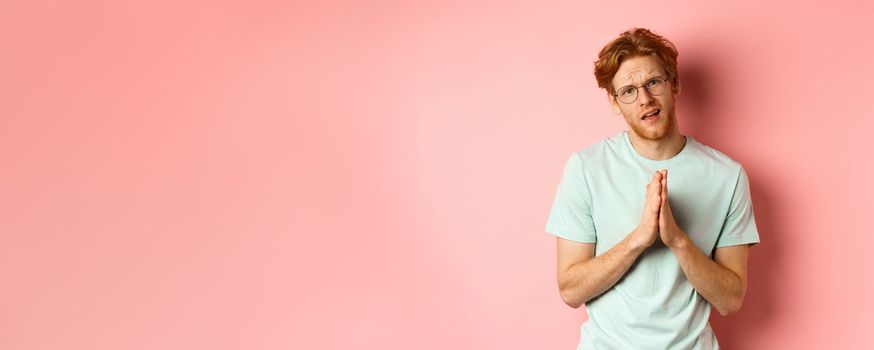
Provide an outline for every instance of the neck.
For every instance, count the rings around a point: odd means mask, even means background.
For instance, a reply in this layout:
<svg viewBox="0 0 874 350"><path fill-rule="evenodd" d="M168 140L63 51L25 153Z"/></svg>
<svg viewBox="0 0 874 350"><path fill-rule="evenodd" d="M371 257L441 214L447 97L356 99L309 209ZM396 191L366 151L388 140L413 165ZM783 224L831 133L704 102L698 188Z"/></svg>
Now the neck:
<svg viewBox="0 0 874 350"><path fill-rule="evenodd" d="M686 142L686 137L675 130L658 139L645 139L636 134L633 130L629 130L628 135L634 150L643 157L652 160L666 160L671 158L678 154L685 146Z"/></svg>

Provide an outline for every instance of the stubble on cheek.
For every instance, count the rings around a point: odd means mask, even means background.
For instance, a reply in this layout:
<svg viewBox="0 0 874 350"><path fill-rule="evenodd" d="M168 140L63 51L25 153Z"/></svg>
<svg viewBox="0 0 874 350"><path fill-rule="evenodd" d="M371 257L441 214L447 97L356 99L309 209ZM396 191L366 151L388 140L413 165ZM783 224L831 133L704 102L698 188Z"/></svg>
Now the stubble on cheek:
<svg viewBox="0 0 874 350"><path fill-rule="evenodd" d="M664 114L660 116L660 120L654 125L647 125L647 123L642 120L637 120L630 124L633 131L639 136L644 139L651 140L657 140L663 138L673 126L674 119L672 111L663 111Z"/></svg>

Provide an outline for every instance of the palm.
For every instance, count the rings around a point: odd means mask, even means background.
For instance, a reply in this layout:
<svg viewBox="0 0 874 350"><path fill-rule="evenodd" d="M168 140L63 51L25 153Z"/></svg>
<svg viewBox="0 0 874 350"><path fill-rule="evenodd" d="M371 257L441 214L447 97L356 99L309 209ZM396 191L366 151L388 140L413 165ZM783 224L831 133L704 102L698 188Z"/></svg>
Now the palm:
<svg viewBox="0 0 874 350"><path fill-rule="evenodd" d="M666 245L671 246L679 234L680 230L673 216L668 198L667 179L667 170L663 170L663 175L661 183L661 202L658 221L659 235L662 241Z"/></svg>

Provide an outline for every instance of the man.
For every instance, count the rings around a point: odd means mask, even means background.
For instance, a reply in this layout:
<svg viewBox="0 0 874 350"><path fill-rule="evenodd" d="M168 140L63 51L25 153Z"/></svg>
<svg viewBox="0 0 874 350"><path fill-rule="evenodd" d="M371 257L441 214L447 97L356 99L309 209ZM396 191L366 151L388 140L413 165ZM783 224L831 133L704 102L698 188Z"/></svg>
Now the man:
<svg viewBox="0 0 874 350"><path fill-rule="evenodd" d="M561 298L573 309L585 304L590 319L582 325L579 349L719 349L718 343L708 323L711 305L722 315L734 313L741 307L747 284L747 260L749 247L759 242L749 191L748 177L741 165L724 154L680 133L675 112L675 102L681 91L677 68L677 51L671 42L645 29L631 29L603 47L595 64L595 75L615 113L623 117L630 128L573 154L567 162L546 227L547 232L557 236L558 282Z"/></svg>

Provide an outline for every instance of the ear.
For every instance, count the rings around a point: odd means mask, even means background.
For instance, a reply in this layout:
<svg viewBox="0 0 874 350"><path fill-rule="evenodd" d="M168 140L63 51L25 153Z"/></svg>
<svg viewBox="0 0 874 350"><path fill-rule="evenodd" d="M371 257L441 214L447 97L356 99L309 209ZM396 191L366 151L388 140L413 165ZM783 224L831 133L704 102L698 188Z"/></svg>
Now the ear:
<svg viewBox="0 0 874 350"><path fill-rule="evenodd" d="M614 114L619 115L621 114L621 110L617 100L615 96L614 96L608 92L607 93L608 101L609 101L613 110Z"/></svg>
<svg viewBox="0 0 874 350"><path fill-rule="evenodd" d="M682 88L682 86L680 82L678 81L677 80L676 87L673 88L673 93L675 96L680 95Z"/></svg>

